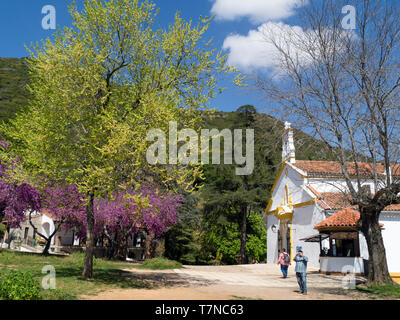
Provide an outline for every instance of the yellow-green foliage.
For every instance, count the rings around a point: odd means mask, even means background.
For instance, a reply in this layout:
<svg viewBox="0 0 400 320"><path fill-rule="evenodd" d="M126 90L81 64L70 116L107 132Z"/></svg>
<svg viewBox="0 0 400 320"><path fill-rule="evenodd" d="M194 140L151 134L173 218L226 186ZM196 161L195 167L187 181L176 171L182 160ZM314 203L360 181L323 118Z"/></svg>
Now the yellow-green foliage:
<svg viewBox="0 0 400 320"><path fill-rule="evenodd" d="M0 298L7 300L39 300L41 299L39 283L34 279L30 273L17 271L13 270L6 274L2 274L0 278Z"/></svg>

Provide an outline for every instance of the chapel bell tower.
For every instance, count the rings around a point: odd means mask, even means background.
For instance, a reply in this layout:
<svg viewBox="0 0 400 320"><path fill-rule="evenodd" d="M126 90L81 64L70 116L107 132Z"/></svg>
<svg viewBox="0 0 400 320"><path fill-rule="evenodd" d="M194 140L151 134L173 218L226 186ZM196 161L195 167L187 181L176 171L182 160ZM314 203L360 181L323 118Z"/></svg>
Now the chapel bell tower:
<svg viewBox="0 0 400 320"><path fill-rule="evenodd" d="M293 130L290 123L289 122L285 122L285 126L284 131L282 137L282 162L288 162L292 164L296 163L295 156L295 149L293 135Z"/></svg>

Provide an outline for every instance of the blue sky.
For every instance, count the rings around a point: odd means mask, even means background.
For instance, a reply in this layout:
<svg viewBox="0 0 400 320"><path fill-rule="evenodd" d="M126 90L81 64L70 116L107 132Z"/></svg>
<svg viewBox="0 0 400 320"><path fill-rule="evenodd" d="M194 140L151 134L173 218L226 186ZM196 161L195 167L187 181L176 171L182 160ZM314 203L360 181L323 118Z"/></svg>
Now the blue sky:
<svg viewBox="0 0 400 320"><path fill-rule="evenodd" d="M200 15L206 16L216 15L216 19L212 23L206 37L214 37L214 47L219 50L223 49L229 56L230 62L245 72L255 68L267 68L271 66L268 56L270 52L268 48L261 48L257 39L259 35L259 29L266 23L290 23L287 21L294 21L296 4L301 0L197 0L193 1L185 0L153 0L156 4L160 11L157 21L162 27L173 21L175 12L179 10L183 18L197 20ZM53 5L56 10L57 25L61 27L72 25L68 12L68 0L0 0L0 57L24 57L28 55L25 47L51 35L53 31L43 29L41 24L43 16L42 9L44 5ZM232 111L244 104L253 104L261 112L268 112L268 109L259 95L247 88L238 88L225 81L221 85L229 89L211 103L211 106L224 111ZM77 0L78 4L84 0Z"/></svg>

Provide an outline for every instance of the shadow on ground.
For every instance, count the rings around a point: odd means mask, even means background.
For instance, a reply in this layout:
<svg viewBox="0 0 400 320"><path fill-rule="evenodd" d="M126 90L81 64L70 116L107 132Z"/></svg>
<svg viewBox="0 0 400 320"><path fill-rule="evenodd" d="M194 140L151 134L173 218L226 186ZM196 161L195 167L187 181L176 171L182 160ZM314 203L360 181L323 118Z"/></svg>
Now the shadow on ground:
<svg viewBox="0 0 400 320"><path fill-rule="evenodd" d="M93 277L90 281L96 284L112 285L113 286L124 289L154 289L160 287L188 287L195 282L197 286L205 286L215 284L217 281L210 281L200 278L190 277L182 278L179 274L163 272L161 269L159 272L150 272L142 271L138 272L118 269L108 269L106 270L94 268ZM72 267L57 267L57 277L68 278L73 278L77 280L85 280L82 276L82 268Z"/></svg>

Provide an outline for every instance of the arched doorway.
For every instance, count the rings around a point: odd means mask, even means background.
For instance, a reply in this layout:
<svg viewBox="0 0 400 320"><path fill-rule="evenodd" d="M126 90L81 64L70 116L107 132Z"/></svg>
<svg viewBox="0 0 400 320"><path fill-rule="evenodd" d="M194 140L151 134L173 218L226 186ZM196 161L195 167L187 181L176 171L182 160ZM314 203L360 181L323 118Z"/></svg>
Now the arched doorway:
<svg viewBox="0 0 400 320"><path fill-rule="evenodd" d="M285 221L281 221L280 224L280 229L278 235L278 247L281 251L284 248L289 255L291 256L292 247L291 228L291 224L289 220Z"/></svg>
<svg viewBox="0 0 400 320"><path fill-rule="evenodd" d="M44 235L48 238L50 235L50 224L47 222L46 222L42 224L42 231Z"/></svg>

